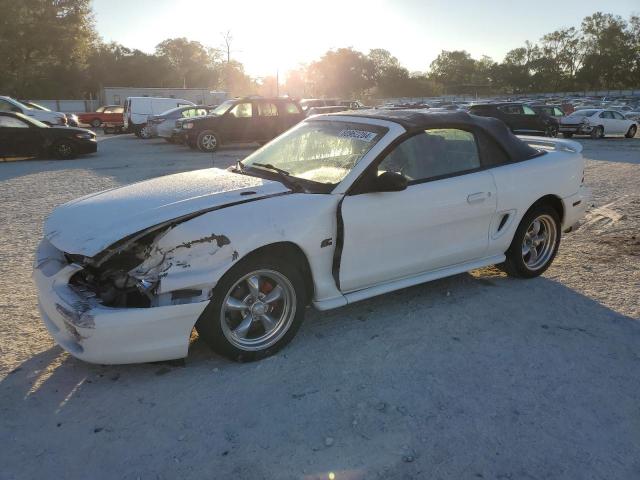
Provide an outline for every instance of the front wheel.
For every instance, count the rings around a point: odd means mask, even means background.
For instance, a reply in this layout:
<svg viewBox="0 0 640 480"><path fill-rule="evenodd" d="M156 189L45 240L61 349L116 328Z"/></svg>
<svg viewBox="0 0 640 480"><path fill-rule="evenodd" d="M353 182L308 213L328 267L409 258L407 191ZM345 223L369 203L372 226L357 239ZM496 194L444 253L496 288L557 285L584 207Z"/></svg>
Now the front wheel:
<svg viewBox="0 0 640 480"><path fill-rule="evenodd" d="M535 206L525 215L517 229L511 244L506 253L506 260L501 266L508 275L523 278L531 278L541 275L552 263L557 253L561 236L560 220L559 215L553 207L544 205Z"/></svg>
<svg viewBox="0 0 640 480"><path fill-rule="evenodd" d="M66 140L61 140L53 145L53 155L58 159L62 160L75 158L76 154L76 150L74 146L70 141Z"/></svg>
<svg viewBox="0 0 640 480"><path fill-rule="evenodd" d="M99 128L102 124L102 122L100 119L96 118L90 122L90 125L95 128Z"/></svg>
<svg viewBox="0 0 640 480"><path fill-rule="evenodd" d="M558 136L558 127L554 125L551 125L547 127L545 131L545 136L554 138Z"/></svg>
<svg viewBox="0 0 640 480"><path fill-rule="evenodd" d="M148 139L152 138L152 132L150 127L146 125L140 129L140 138L144 139Z"/></svg>
<svg viewBox="0 0 640 480"><path fill-rule="evenodd" d="M196 323L196 329L205 342L216 352L234 361L254 361L276 353L293 339L303 320L305 307L305 294L304 281L299 269L289 262L275 258L254 257L241 262L230 269L218 283L213 292L212 299Z"/></svg>
<svg viewBox="0 0 640 480"><path fill-rule="evenodd" d="M635 125L631 125L628 131L625 135L626 138L634 138L637 132L637 126Z"/></svg>
<svg viewBox="0 0 640 480"><path fill-rule="evenodd" d="M591 138L594 139L599 139L604 137L604 128L600 126L598 126L593 129L591 133Z"/></svg>
<svg viewBox="0 0 640 480"><path fill-rule="evenodd" d="M204 152L213 152L218 148L219 144L219 140L217 136L213 131L209 130L204 130L198 134L197 141L197 145L200 150Z"/></svg>

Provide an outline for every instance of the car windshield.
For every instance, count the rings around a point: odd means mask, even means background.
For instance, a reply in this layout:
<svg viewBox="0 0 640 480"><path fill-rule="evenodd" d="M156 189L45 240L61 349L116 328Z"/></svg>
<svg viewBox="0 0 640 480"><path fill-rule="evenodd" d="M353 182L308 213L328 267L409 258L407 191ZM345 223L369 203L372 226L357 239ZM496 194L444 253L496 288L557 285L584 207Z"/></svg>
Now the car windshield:
<svg viewBox="0 0 640 480"><path fill-rule="evenodd" d="M573 112L570 116L574 117L577 116L584 116L589 117L593 115L598 112L600 111L598 110L580 110Z"/></svg>
<svg viewBox="0 0 640 480"><path fill-rule="evenodd" d="M366 124L337 121L314 120L300 124L246 158L242 163L247 167L257 164L268 165L286 171L290 176L327 185L335 185L341 181L367 152L375 145L386 132L386 128ZM264 168L257 165L253 168Z"/></svg>
<svg viewBox="0 0 640 480"><path fill-rule="evenodd" d="M48 128L50 127L46 124L38 120L28 116L20 113L18 113L14 114L26 122L38 127L43 128Z"/></svg>
<svg viewBox="0 0 640 480"><path fill-rule="evenodd" d="M51 110L47 108L36 103L30 102L29 101L29 106L31 106L33 108L38 109L44 111L51 111Z"/></svg>
<svg viewBox="0 0 640 480"><path fill-rule="evenodd" d="M209 112L209 115L215 115L219 116L224 114L225 113L233 106L235 102L232 100L227 100Z"/></svg>

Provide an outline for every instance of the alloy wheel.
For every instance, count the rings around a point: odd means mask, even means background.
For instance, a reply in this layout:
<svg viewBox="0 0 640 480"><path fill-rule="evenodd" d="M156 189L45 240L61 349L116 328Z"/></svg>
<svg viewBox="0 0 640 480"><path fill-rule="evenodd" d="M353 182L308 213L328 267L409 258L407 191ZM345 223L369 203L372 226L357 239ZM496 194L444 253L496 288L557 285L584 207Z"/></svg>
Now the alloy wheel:
<svg viewBox="0 0 640 480"><path fill-rule="evenodd" d="M214 134L206 134L202 136L201 141L202 148L206 150L213 150L216 148L217 144L217 140Z"/></svg>
<svg viewBox="0 0 640 480"><path fill-rule="evenodd" d="M545 266L553 256L556 244L557 230L556 223L550 215L542 214L534 219L530 224L525 233L522 245L522 258L528 269L533 270L537 270Z"/></svg>
<svg viewBox="0 0 640 480"><path fill-rule="evenodd" d="M60 143L57 147L57 151L60 157L65 158L71 155L72 151L72 147L67 143Z"/></svg>
<svg viewBox="0 0 640 480"><path fill-rule="evenodd" d="M221 307L220 320L223 333L229 342L239 349L247 351L254 351L266 349L280 340L289 329L296 315L296 297L295 290L289 279L277 271L263 269L248 273L235 282L226 295Z"/></svg>

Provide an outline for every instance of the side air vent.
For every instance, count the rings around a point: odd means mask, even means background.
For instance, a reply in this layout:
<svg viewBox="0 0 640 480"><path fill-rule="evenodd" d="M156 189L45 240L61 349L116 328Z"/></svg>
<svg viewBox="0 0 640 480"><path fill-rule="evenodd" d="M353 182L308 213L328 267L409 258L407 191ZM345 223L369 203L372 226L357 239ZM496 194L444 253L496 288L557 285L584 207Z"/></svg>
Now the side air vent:
<svg viewBox="0 0 640 480"><path fill-rule="evenodd" d="M510 215L511 214L507 213L503 215L500 222L496 233L500 232L503 228L507 222L508 219Z"/></svg>

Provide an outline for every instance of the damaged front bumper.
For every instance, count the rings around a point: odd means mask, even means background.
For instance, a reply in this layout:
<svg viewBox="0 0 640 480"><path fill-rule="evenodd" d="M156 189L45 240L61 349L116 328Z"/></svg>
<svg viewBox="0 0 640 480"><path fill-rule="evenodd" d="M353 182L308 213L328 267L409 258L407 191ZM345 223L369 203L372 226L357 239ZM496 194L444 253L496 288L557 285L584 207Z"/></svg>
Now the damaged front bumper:
<svg viewBox="0 0 640 480"><path fill-rule="evenodd" d="M158 361L187 357L190 335L195 323L207 305L208 301L146 308L115 308L102 305L91 292L83 292L69 284L70 278L83 267L68 261L64 254L44 239L38 248L33 276L37 288L40 312L44 323L58 345L77 358L92 363L119 364Z"/></svg>

